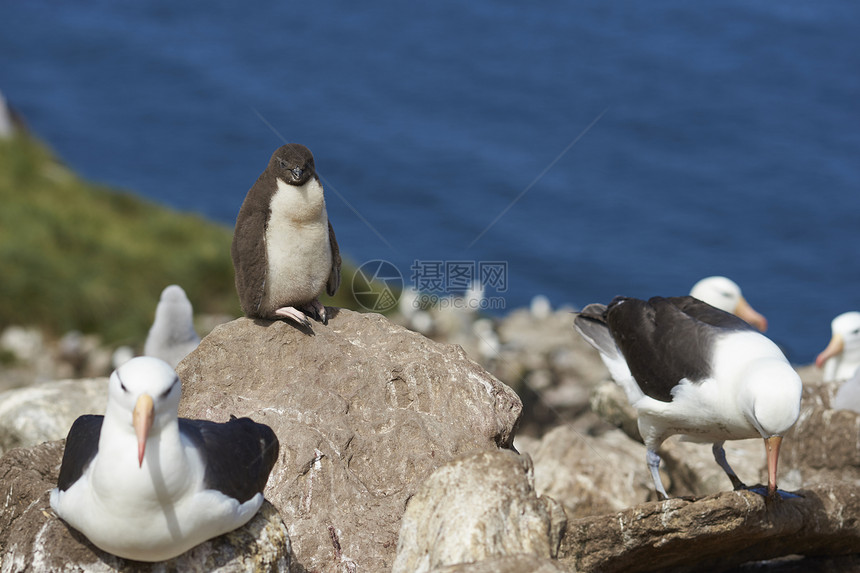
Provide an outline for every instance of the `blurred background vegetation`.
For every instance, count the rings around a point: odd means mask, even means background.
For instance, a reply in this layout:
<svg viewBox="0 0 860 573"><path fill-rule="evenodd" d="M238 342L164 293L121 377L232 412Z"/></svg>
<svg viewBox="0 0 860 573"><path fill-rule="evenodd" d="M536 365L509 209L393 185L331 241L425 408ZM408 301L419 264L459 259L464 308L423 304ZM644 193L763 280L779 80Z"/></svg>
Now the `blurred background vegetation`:
<svg viewBox="0 0 860 573"><path fill-rule="evenodd" d="M46 146L27 134L22 133L0 142L0 330L8 325L39 326L55 337L71 330L100 335L106 343L142 347L163 287L177 283L187 292L196 314L241 315L235 291L230 250L232 230L192 214L181 213L138 198L131 194L83 181L61 163ZM354 303L349 291L353 268L345 263L341 288L334 299L326 298L324 304L353 308Z"/></svg>

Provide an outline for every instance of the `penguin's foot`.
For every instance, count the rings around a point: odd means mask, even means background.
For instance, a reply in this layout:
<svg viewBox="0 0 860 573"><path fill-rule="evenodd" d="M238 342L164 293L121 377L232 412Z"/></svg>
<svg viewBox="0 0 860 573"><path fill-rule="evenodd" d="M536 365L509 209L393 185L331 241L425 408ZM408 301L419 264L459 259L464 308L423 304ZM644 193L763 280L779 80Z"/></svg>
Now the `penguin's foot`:
<svg viewBox="0 0 860 573"><path fill-rule="evenodd" d="M325 325L327 325L328 321L326 310L324 305L317 300L313 300L308 306L309 306L315 315L317 319L321 321Z"/></svg>
<svg viewBox="0 0 860 573"><path fill-rule="evenodd" d="M273 314L290 319L307 328L311 328L311 324L306 315L296 308L290 306L288 307L282 307L275 310Z"/></svg>

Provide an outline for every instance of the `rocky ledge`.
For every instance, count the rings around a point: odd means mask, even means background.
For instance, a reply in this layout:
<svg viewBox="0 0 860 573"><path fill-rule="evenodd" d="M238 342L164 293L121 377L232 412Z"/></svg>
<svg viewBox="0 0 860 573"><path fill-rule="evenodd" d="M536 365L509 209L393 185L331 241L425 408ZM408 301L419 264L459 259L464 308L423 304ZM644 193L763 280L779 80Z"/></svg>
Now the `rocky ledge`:
<svg viewBox="0 0 860 573"><path fill-rule="evenodd" d="M514 439L522 408L519 397L457 346L435 342L377 316L339 310L327 326L315 324L312 334L286 323L239 319L216 327L177 368L184 385L179 415L225 421L230 415L249 416L274 428L282 448L265 493L270 504L246 527L201 546L167 564L148 565L121 561L98 551L54 516L46 500L60 465L62 440L8 451L0 460L0 572L59 568L71 570L250 570L308 572L421 571L441 573L597 571L688 571L697 570L802 571L849 570L859 565L860 539L858 484L860 480L860 415L828 409L832 388L809 381L800 421L784 442L779 481L783 489L798 489L802 496L771 505L755 493L727 491L731 485L711 458L710 447L670 440L664 448L666 478L670 493L688 498L657 502L629 409L594 373L595 356L579 347L566 312L539 318L517 315L523 326L502 336L510 345L495 357L492 371L529 378L528 387L554 389L556 396L576 396L568 408L557 408L556 426ZM764 453L760 440L727 443L728 459L749 484L764 477ZM542 321L552 333L552 350L535 348L536 341L523 333L540 331ZM528 366L524 370L505 362L506 358ZM67 383L62 392L74 394L78 389ZM572 341L565 347L562 325Z"/></svg>

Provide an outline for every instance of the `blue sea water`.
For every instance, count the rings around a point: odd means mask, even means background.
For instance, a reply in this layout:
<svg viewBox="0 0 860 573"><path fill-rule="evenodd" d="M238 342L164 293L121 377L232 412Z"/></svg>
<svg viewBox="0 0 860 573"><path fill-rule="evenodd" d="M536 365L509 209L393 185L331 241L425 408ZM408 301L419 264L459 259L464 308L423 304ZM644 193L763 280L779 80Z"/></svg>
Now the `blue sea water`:
<svg viewBox="0 0 860 573"><path fill-rule="evenodd" d="M61 3L35 0L0 7L0 90L67 163L87 177L232 225L242 200L274 150L286 140L305 143L314 153L341 248L356 263L378 259L395 263L409 285L416 262L505 262L507 271L504 298L507 309L526 305L535 294L546 294L555 305L606 302L618 293L641 297L685 294L700 277L721 273L738 281L751 304L770 319L770 334L795 363L809 363L828 341L830 320L841 312L860 309L857 216L860 206L860 4L839 1L690 3L679 0L545 2L537 6L512 0L402 4L391 2L242 3L187 1Z"/></svg>

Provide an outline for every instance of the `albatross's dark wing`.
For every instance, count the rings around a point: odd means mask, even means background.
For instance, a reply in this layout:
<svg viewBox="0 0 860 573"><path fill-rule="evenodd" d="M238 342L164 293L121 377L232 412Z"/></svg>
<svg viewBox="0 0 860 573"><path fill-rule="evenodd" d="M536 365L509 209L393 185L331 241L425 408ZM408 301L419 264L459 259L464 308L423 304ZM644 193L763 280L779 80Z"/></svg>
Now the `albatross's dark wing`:
<svg viewBox="0 0 860 573"><path fill-rule="evenodd" d="M606 313L606 320L613 338L623 354L633 376L644 393L652 398L667 402L672 402L672 390L683 378L695 383L709 377L711 373L711 360L715 338L727 330L753 329L742 320L691 297L662 298L655 297L645 301L633 298L617 297L609 306Z"/></svg>
<svg viewBox="0 0 860 573"><path fill-rule="evenodd" d="M181 434L191 440L200 452L206 468L203 482L207 488L216 490L243 503L264 490L269 475L278 458L279 444L277 437L269 426L257 423L249 418L231 418L227 423L219 423L203 420L179 419L180 430Z"/></svg>
<svg viewBox="0 0 860 573"><path fill-rule="evenodd" d="M83 474L98 452L98 445L103 419L103 415L84 415L77 418L70 429L67 437L62 461L58 479L58 487L60 491L65 491L75 483Z"/></svg>
<svg viewBox="0 0 860 573"><path fill-rule="evenodd" d="M753 332L759 332L754 327L742 319L735 315L716 308L702 301L691 296L685 296L681 297L672 297L664 299L676 307L682 312L690 317L707 324L720 328L732 330L749 330Z"/></svg>

